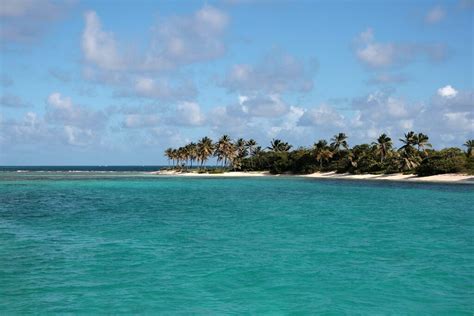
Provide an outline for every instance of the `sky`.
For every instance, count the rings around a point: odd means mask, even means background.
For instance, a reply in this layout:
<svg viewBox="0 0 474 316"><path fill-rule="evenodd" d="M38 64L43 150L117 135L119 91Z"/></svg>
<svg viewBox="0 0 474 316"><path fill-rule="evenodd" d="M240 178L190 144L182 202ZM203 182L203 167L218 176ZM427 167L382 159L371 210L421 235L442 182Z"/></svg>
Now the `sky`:
<svg viewBox="0 0 474 316"><path fill-rule="evenodd" d="M349 136L349 144L369 143L385 132L399 145L398 139L411 130L428 134L434 147L461 146L468 139L474 139L474 0L440 1L288 1L280 0L154 1L2 0L0 4L0 165L156 165L167 163L162 151L169 147L178 147L206 136L216 140L225 133L235 138L254 138L263 148L275 137L297 146L310 146L318 140L343 132Z"/></svg>

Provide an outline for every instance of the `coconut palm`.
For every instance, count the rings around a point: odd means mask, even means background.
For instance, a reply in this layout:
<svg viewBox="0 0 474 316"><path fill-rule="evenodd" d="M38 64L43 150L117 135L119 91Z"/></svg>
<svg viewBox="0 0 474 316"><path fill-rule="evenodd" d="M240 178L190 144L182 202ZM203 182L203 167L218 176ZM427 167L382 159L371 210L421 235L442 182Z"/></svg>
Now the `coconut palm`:
<svg viewBox="0 0 474 316"><path fill-rule="evenodd" d="M339 151L341 146L342 147L345 149L348 149L347 137L345 133L340 133L336 135L335 134L333 138L331 138L332 144L331 142L331 147L335 149L335 151Z"/></svg>
<svg viewBox="0 0 474 316"><path fill-rule="evenodd" d="M255 140L253 139L251 139L246 142L246 148L248 151L248 153L251 157L253 154L254 148L255 148L257 144Z"/></svg>
<svg viewBox="0 0 474 316"><path fill-rule="evenodd" d="M392 142L390 137L389 137L384 133L378 137L377 142L375 142L371 143L375 146L375 150L378 155L380 155L380 162L383 162L389 151L391 150L392 146Z"/></svg>
<svg viewBox="0 0 474 316"><path fill-rule="evenodd" d="M412 131L409 132L404 134L404 138L400 138L399 140L403 143L403 146L399 148L399 151L412 152L413 152L414 148L414 147L417 143L417 135Z"/></svg>
<svg viewBox="0 0 474 316"><path fill-rule="evenodd" d="M245 145L246 147L247 152L250 157L253 157L254 155L254 151L257 144L255 140L253 139L251 139L247 141ZM253 159L252 158L250 161L250 165L253 169L254 163Z"/></svg>
<svg viewBox="0 0 474 316"><path fill-rule="evenodd" d="M164 154L167 158L168 162L168 169L170 166L170 162L173 158L173 149L171 148L167 148L164 153Z"/></svg>
<svg viewBox="0 0 474 316"><path fill-rule="evenodd" d="M329 160L333 157L334 153L329 149L324 149L316 151L316 160L319 161L320 165L320 169L322 169L323 165L323 162L329 162Z"/></svg>
<svg viewBox="0 0 474 316"><path fill-rule="evenodd" d="M178 163L178 158L179 158L177 149L173 149L172 154L173 167L176 167Z"/></svg>
<svg viewBox="0 0 474 316"><path fill-rule="evenodd" d="M419 134L414 137L414 145L417 146L417 149L425 153L426 152L426 148L429 147L431 148L433 146L427 141L429 141L429 137L426 135L422 133L417 133Z"/></svg>
<svg viewBox="0 0 474 316"><path fill-rule="evenodd" d="M185 165L187 160L187 153L185 148L183 147L179 147L177 150L177 158L178 164L182 169Z"/></svg>
<svg viewBox="0 0 474 316"><path fill-rule="evenodd" d="M474 139L472 140L468 140L462 145L466 147L467 147L466 153L468 157L473 157L474 155Z"/></svg>
<svg viewBox="0 0 474 316"><path fill-rule="evenodd" d="M317 161L318 161L320 165L320 169L322 169L324 161L328 162L333 156L334 154L327 145L327 141L323 140L319 140L318 142L314 144L313 149L314 154Z"/></svg>
<svg viewBox="0 0 474 316"><path fill-rule="evenodd" d="M190 161L190 168L192 168L193 164L193 160L194 162L197 158L197 145L193 142L192 142L185 146L185 147L189 161Z"/></svg>
<svg viewBox="0 0 474 316"><path fill-rule="evenodd" d="M212 140L208 137L206 136L201 139L197 144L197 153L198 161L200 161L200 166L202 167L204 163L205 164L209 157L210 156L212 155L214 147Z"/></svg>
<svg viewBox="0 0 474 316"><path fill-rule="evenodd" d="M281 141L283 140L277 139L272 139L270 146L266 148L268 149L275 152L288 152L292 147L292 145L290 145L286 142Z"/></svg>
<svg viewBox="0 0 474 316"><path fill-rule="evenodd" d="M235 143L235 148L237 152L237 157L241 158L245 158L246 157L248 153L247 148L247 143L243 138L239 138Z"/></svg>
<svg viewBox="0 0 474 316"><path fill-rule="evenodd" d="M328 146L328 145L327 141L322 139L323 140L320 140L316 143L315 143L313 147L316 149L320 149L327 148Z"/></svg>
<svg viewBox="0 0 474 316"><path fill-rule="evenodd" d="M421 159L418 155L414 155L409 151L403 151L400 153L399 160L399 166L402 171L409 171L414 169L420 165Z"/></svg>
<svg viewBox="0 0 474 316"><path fill-rule="evenodd" d="M228 161L229 161L229 155L232 155L233 145L232 147L232 142L231 138L227 135L223 135L218 141L215 146L214 154L217 158L217 160L218 164L221 160L223 162L223 166L226 166Z"/></svg>

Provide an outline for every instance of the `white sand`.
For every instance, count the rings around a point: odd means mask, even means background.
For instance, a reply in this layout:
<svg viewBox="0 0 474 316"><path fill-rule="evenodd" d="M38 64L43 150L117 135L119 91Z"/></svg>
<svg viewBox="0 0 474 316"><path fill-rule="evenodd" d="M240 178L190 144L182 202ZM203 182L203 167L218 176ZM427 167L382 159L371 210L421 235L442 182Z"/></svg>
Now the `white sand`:
<svg viewBox="0 0 474 316"><path fill-rule="evenodd" d="M378 180L395 181L418 182L431 182L454 183L467 183L474 184L474 176L471 176L463 174L446 174L423 177L419 177L415 175L405 175L400 173L387 175L373 174L354 175L348 174L337 174L334 172L329 172L327 173L315 173L307 175L302 175L302 177L320 178L339 179L351 179L355 180L359 179L364 180Z"/></svg>
<svg viewBox="0 0 474 316"><path fill-rule="evenodd" d="M397 181L416 182L463 183L474 184L474 176L462 174L447 174L424 177L418 177L414 175L394 174L386 175L366 174L360 175L342 174L338 174L334 172L318 173L320 172L306 175L294 175L290 174L272 175L268 172L229 172L214 174L191 172L186 172L168 171L165 170L154 172L152 174L169 176L214 177L249 177L272 176L276 177L281 176L304 177L310 178L329 179L367 180Z"/></svg>

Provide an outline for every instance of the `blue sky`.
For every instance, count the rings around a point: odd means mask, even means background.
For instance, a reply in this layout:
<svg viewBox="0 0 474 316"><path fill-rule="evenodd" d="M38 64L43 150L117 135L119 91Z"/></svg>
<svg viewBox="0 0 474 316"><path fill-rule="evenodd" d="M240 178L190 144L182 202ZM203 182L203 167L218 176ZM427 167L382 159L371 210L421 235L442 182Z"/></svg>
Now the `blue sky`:
<svg viewBox="0 0 474 316"><path fill-rule="evenodd" d="M205 1L96 1L6 0L0 6L0 165L164 164L163 150L206 136L216 139L223 134L255 139L264 146L273 138L281 138L297 146L309 146L319 139L328 138L341 131L348 134L350 143L372 142L380 133L387 133L395 140L410 130L427 133L435 148L460 145L474 136L473 37L474 2L468 0L454 1L265 1L239 0Z"/></svg>

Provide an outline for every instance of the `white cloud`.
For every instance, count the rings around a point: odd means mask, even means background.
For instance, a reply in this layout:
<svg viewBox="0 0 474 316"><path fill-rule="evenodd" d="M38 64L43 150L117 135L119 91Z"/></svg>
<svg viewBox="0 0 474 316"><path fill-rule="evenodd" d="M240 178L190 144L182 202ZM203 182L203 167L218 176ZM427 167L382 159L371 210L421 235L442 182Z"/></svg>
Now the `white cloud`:
<svg viewBox="0 0 474 316"><path fill-rule="evenodd" d="M246 97L241 103L243 112L250 116L261 117L278 117L288 112L289 107L280 97L279 95L271 94L273 95L264 96Z"/></svg>
<svg viewBox="0 0 474 316"><path fill-rule="evenodd" d="M133 56L125 52L113 33L104 31L99 18L96 12L90 11L85 14L85 27L82 38L82 50L86 61L102 70L113 71L159 72L176 68L183 65L210 60L221 56L225 51L223 36L229 21L228 16L220 10L210 6L205 6L191 15L185 16L175 16L165 19L154 28L151 35L152 39L148 50Z"/></svg>
<svg viewBox="0 0 474 316"><path fill-rule="evenodd" d="M259 93L270 94L290 92L307 92L313 89L313 77L316 70L316 66L314 62L306 63L299 60L295 57L281 52L273 52L254 65L246 64L240 64L234 65L221 81L221 85L226 88L229 92L238 92L242 94L252 94Z"/></svg>
<svg viewBox="0 0 474 316"><path fill-rule="evenodd" d="M199 104L194 102L182 102L177 105L175 113L173 114L172 121L179 125L190 126L198 126L203 125L205 121L205 117L200 108Z"/></svg>
<svg viewBox="0 0 474 316"><path fill-rule="evenodd" d="M439 5L430 9L427 13L425 17L425 22L429 24L434 24L439 22L444 19L444 18L446 14L445 10L440 6Z"/></svg>
<svg viewBox="0 0 474 316"><path fill-rule="evenodd" d="M229 22L228 16L222 11L211 6L206 5L191 15L189 16L176 16L172 17L155 27L151 48L146 55L144 67L160 70L164 68L173 68L179 65L209 60L221 56L225 51L225 47L222 37L226 29Z"/></svg>
<svg viewBox="0 0 474 316"><path fill-rule="evenodd" d="M82 36L82 50L85 63L83 73L85 79L99 83L111 85L117 88L116 96L135 97L133 96L166 100L189 100L195 98L197 92L191 78L179 79L184 77L179 71L181 67L192 64L211 60L220 57L225 51L224 37L229 21L228 17L223 11L207 5L191 14L164 18L152 29L150 42L147 49L141 50L137 48L139 43L123 46L114 33L104 30L99 17L96 12L90 11L85 14L85 26Z"/></svg>
<svg viewBox="0 0 474 316"><path fill-rule="evenodd" d="M85 22L85 28L82 37L82 50L86 61L96 65L101 68L107 70L119 70L125 67L124 62L118 51L117 44L112 33L102 31L101 23L95 11L89 11L84 14Z"/></svg>
<svg viewBox="0 0 474 316"><path fill-rule="evenodd" d="M438 61L443 60L446 56L446 46L439 44L402 43L388 42L384 43L376 41L373 30L369 27L367 30L359 34L355 41L355 54L358 60L367 67L374 69L378 69L389 68L395 66L403 66L416 60L421 59L426 59L432 61Z"/></svg>
<svg viewBox="0 0 474 316"><path fill-rule="evenodd" d="M162 78L155 79L144 76L140 76L136 78L133 89L120 92L119 95L124 96L154 98L164 100L187 100L195 98L197 94L196 88L192 82L188 80L186 81L171 82L170 80Z"/></svg>
<svg viewBox="0 0 474 316"><path fill-rule="evenodd" d="M125 116L123 123L123 127L128 128L136 128L155 127L160 123L161 119L160 115L154 114L129 114Z"/></svg>
<svg viewBox="0 0 474 316"><path fill-rule="evenodd" d="M344 116L340 114L337 110L330 106L326 104L322 104L318 107L312 108L305 111L305 112L301 117L298 124L302 126L329 127L339 127L341 128L345 126L344 120Z"/></svg>
<svg viewBox="0 0 474 316"><path fill-rule="evenodd" d="M62 128L66 141L70 145L82 146L91 144L100 140L104 129L107 123L108 117L101 111L97 111L89 109L83 106L75 105L69 97L63 97L60 93L56 92L48 96L46 103L45 121L52 127Z"/></svg>
<svg viewBox="0 0 474 316"><path fill-rule="evenodd" d="M459 92L450 85L445 85L447 86L438 89L437 92L439 96L447 98L451 98L455 97L458 93Z"/></svg>
<svg viewBox="0 0 474 316"><path fill-rule="evenodd" d="M52 131L48 128L46 123L34 112L27 112L21 120L7 119L0 117L0 144L25 145L39 143L46 143L51 140L53 135Z"/></svg>

